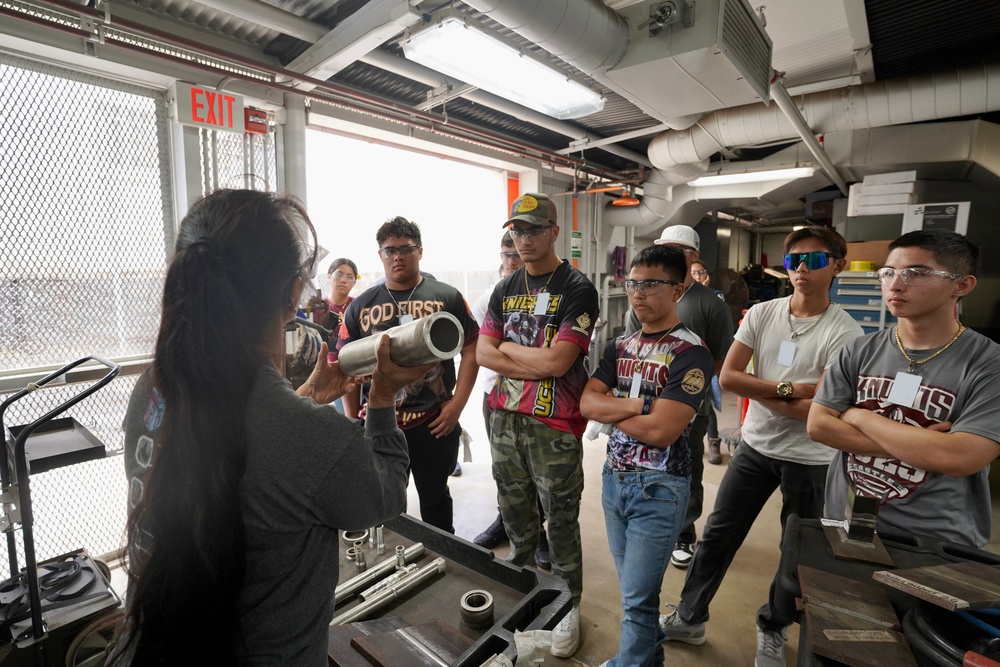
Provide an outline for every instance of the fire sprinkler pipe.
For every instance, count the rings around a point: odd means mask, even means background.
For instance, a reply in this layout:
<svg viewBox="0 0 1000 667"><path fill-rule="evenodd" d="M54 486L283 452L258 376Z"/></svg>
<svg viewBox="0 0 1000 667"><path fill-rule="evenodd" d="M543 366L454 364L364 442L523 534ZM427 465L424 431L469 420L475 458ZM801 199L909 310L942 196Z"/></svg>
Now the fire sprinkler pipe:
<svg viewBox="0 0 1000 667"><path fill-rule="evenodd" d="M770 87L771 97L792 124L807 148L819 164L826 175L838 188L844 196L848 196L848 186L835 167L816 138L814 132L810 129L798 108L794 103L783 84L783 78L775 74Z"/></svg>

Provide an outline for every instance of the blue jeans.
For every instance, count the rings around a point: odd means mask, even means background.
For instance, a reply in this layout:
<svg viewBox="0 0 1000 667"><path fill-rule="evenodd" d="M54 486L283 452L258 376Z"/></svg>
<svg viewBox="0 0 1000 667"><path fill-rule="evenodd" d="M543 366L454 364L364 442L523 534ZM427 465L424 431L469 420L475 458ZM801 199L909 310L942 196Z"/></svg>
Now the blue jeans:
<svg viewBox="0 0 1000 667"><path fill-rule="evenodd" d="M662 633L658 624L660 593L663 577L678 535L690 492L690 479L656 471L622 472L613 470L606 462L602 476L602 501L609 544L619 578L623 613L618 653L609 663L609 667L658 667L663 664Z"/></svg>

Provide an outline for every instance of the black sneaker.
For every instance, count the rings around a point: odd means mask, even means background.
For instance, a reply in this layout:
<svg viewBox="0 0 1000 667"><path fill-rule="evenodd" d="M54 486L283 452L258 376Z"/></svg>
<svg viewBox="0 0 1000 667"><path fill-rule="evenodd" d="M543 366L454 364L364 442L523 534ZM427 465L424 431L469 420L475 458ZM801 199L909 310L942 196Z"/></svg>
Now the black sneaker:
<svg viewBox="0 0 1000 667"><path fill-rule="evenodd" d="M551 562L547 537L544 529L541 529L539 533L539 537L535 555L535 563L538 568L547 571L551 569Z"/></svg>
<svg viewBox="0 0 1000 667"><path fill-rule="evenodd" d="M681 569L686 569L690 564L693 557L694 545L686 542L678 542L675 547L670 560L671 564Z"/></svg>
<svg viewBox="0 0 1000 667"><path fill-rule="evenodd" d="M508 540L502 520L502 518L498 515L494 522L484 531L474 538L473 542L478 545L490 549L495 548Z"/></svg>

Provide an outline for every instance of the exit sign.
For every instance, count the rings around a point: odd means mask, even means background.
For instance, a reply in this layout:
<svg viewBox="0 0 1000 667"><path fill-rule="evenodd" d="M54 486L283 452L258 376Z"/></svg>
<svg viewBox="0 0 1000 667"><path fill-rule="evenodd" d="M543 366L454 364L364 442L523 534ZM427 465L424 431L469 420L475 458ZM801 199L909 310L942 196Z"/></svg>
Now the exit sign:
<svg viewBox="0 0 1000 667"><path fill-rule="evenodd" d="M244 133L245 127L243 97L227 92L177 81L174 85L174 102L177 121L182 124L210 129Z"/></svg>

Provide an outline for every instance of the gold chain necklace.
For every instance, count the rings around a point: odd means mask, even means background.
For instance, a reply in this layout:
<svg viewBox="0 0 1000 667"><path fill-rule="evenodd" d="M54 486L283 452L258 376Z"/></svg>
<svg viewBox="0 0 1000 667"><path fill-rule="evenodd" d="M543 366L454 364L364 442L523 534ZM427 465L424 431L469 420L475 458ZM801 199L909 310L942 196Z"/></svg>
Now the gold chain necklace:
<svg viewBox="0 0 1000 667"><path fill-rule="evenodd" d="M912 374L917 366L924 364L928 362L944 352L956 341L966 328L960 321L959 323L959 330L949 342L932 355L924 359L918 361L913 359L905 350L902 344L898 331L898 325L894 331L895 339L898 348L909 364L907 372Z"/></svg>
<svg viewBox="0 0 1000 667"><path fill-rule="evenodd" d="M538 293L544 293L555 274L562 265L560 260L560 263L556 267L550 274L549 277L544 285L539 291ZM528 274L527 267L525 267L524 274L524 278L526 293L529 297L531 294L530 289L528 281Z"/></svg>
<svg viewBox="0 0 1000 667"><path fill-rule="evenodd" d="M635 372L641 373L644 368L644 366L646 359L657 346L682 323L679 321L675 324L647 349L646 353L641 358L637 360L637 368ZM642 334L641 328L636 334L636 338L635 343L636 347L636 351L638 351L638 342Z"/></svg>

